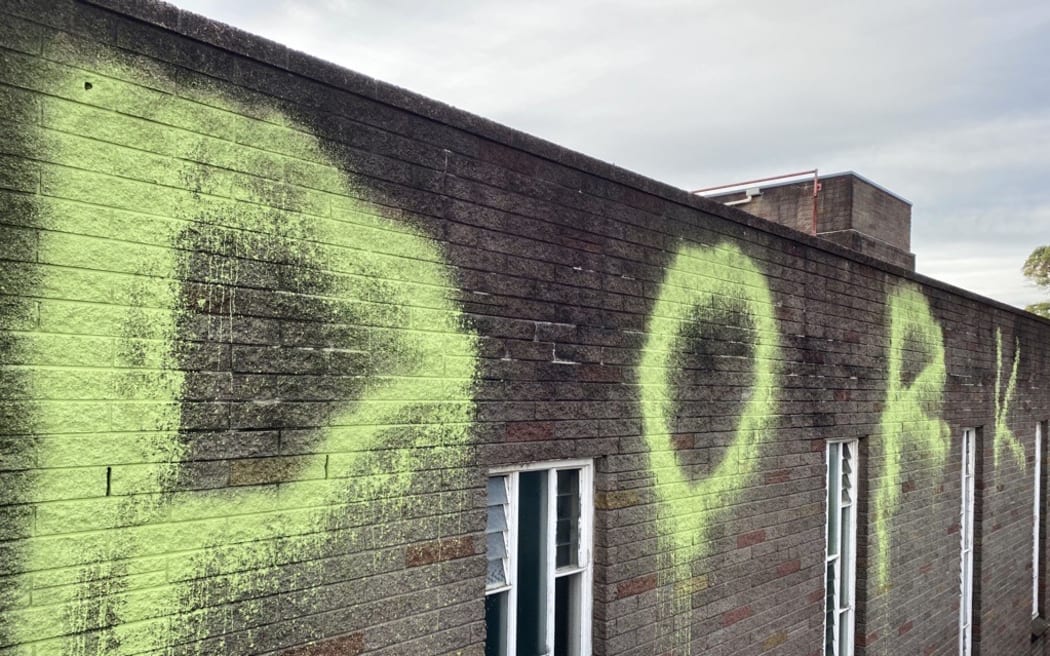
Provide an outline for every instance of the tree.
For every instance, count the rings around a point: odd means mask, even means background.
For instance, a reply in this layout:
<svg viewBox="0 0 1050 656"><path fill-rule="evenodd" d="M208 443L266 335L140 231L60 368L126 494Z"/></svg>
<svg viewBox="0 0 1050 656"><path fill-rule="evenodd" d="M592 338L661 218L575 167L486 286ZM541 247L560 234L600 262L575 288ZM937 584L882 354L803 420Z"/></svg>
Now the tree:
<svg viewBox="0 0 1050 656"><path fill-rule="evenodd" d="M1028 257L1022 268L1022 274L1039 288L1050 293L1050 245L1045 245L1036 248ZM1050 301L1032 304L1026 307L1027 311L1050 318Z"/></svg>

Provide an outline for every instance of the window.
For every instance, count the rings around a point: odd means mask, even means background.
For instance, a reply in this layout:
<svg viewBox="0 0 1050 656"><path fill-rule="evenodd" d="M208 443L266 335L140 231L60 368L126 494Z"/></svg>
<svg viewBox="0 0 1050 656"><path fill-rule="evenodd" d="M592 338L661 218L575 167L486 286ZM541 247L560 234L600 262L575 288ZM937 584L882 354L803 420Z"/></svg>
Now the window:
<svg viewBox="0 0 1050 656"><path fill-rule="evenodd" d="M857 488L856 465L857 441L831 441L827 445L827 494L825 656L851 656L854 652L855 589L857 516L856 492Z"/></svg>
<svg viewBox="0 0 1050 656"><path fill-rule="evenodd" d="M969 656L972 652L973 588L974 552L974 527L976 430L966 428L963 432L962 449L962 479L960 520L961 546L960 581L960 595L959 650L960 656Z"/></svg>
<svg viewBox="0 0 1050 656"><path fill-rule="evenodd" d="M488 567L486 581L486 656L586 656L590 655L592 588L591 550L593 521L592 504L592 468L590 460L539 464L494 472L488 481L487 520L486 532Z"/></svg>
<svg viewBox="0 0 1050 656"><path fill-rule="evenodd" d="M1043 611L1042 596L1040 590L1041 568L1040 547L1043 542L1044 537L1042 529L1043 515L1043 502L1042 498L1043 486L1042 456L1044 447L1043 443L1047 422L1037 423L1035 436L1033 478L1034 486L1033 509L1032 583L1032 615L1033 619L1040 617Z"/></svg>

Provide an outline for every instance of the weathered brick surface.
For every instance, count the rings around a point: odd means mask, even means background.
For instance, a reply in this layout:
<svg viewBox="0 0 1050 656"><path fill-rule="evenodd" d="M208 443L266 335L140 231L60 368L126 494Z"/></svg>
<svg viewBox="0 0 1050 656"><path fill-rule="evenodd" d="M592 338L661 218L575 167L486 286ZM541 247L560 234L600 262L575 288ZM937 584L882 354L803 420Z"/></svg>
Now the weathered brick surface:
<svg viewBox="0 0 1050 656"><path fill-rule="evenodd" d="M327 639L308 645L295 648L281 652L284 656L356 656L364 651L365 647L364 636L361 632L350 635Z"/></svg>
<svg viewBox="0 0 1050 656"><path fill-rule="evenodd" d="M815 654L823 643L826 439L860 439L857 654L946 654L957 652L961 430L979 426L977 636L981 654L1045 654L1045 638L1030 641L1033 453L1035 423L1050 419L1050 323L804 236L169 7L154 3L3 0L0 4L0 498L0 654L483 654L485 476L492 467L567 458L595 459L594 653L615 656L696 653ZM666 403L651 403L653 352L671 352ZM667 294L675 275L694 300L681 317ZM945 422L944 451L916 435ZM879 499L893 499L889 518L880 520ZM663 348L652 344L666 329L675 333ZM930 379L943 353L944 381ZM1020 348L1013 395L1006 392Z"/></svg>

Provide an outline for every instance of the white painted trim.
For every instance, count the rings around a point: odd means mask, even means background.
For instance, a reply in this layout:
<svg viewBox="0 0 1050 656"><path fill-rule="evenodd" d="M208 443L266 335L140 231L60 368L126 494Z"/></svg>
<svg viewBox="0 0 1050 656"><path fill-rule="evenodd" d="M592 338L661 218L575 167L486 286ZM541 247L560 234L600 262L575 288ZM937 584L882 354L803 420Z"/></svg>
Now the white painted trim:
<svg viewBox="0 0 1050 656"><path fill-rule="evenodd" d="M561 470L587 467L592 469L593 465L593 459L573 459L571 460L543 461L532 462L518 465L512 465L493 468L489 472L489 476L521 472L555 469Z"/></svg>
<svg viewBox="0 0 1050 656"><path fill-rule="evenodd" d="M581 469L580 491L581 495L580 550L580 565L584 567L581 584L580 637L580 656L589 656L592 652L593 584L594 518L594 472L593 463L589 462L587 466Z"/></svg>
<svg viewBox="0 0 1050 656"><path fill-rule="evenodd" d="M517 618L517 599L519 587L517 583L518 563L518 542L517 537L519 533L519 483L517 473L509 476L509 497L511 502L508 514L509 538L510 565L511 571L507 574L510 582L510 592L508 596L507 621L507 656L516 656Z"/></svg>
<svg viewBox="0 0 1050 656"><path fill-rule="evenodd" d="M963 431L961 462L960 554L959 656L970 656L972 652L973 601L973 576L974 520L976 448L975 444L976 432L972 427Z"/></svg>
<svg viewBox="0 0 1050 656"><path fill-rule="evenodd" d="M836 573L836 584L832 591L833 639L831 653L824 648L826 656L853 656L855 639L856 591L856 549L858 529L857 523L858 507L858 485L859 441L855 440L827 440L825 451L826 467L825 480L827 504L825 522L825 559L824 588L827 589L827 565L832 563ZM849 463L848 489L850 493L850 502L844 502L842 495L843 462ZM836 553L831 555L832 545L828 535L833 521L838 523ZM844 507L849 509L849 535L842 536L841 511ZM821 638L822 642L826 639L828 602L825 596L825 613ZM840 629L845 622L846 634L844 643L839 642ZM840 599L842 580L846 581L846 600ZM832 480L833 451L837 466L837 476ZM843 450L848 446L850 454L848 459L843 458ZM843 538L847 544L843 550Z"/></svg>
<svg viewBox="0 0 1050 656"><path fill-rule="evenodd" d="M849 577L847 607L847 642L844 656L853 656L855 641L856 583L858 520L858 483L859 443L855 440L843 443L850 448L850 456L849 461L851 466L849 488L851 493L850 508L850 532L848 537L849 547L849 561L843 575Z"/></svg>
<svg viewBox="0 0 1050 656"><path fill-rule="evenodd" d="M1033 503L1033 537L1032 560L1032 619L1039 617L1039 602L1040 598L1039 589L1040 557L1039 549L1040 545L1041 508L1042 448L1042 423L1037 422L1036 427L1034 449L1035 455L1033 473L1034 488Z"/></svg>
<svg viewBox="0 0 1050 656"><path fill-rule="evenodd" d="M549 655L554 652L556 569L556 558L557 544L556 533L557 521L556 512L557 490L557 469L550 468L547 475L546 500L546 563L544 572L546 599L545 613L546 617L545 624L546 631L545 644L545 653Z"/></svg>

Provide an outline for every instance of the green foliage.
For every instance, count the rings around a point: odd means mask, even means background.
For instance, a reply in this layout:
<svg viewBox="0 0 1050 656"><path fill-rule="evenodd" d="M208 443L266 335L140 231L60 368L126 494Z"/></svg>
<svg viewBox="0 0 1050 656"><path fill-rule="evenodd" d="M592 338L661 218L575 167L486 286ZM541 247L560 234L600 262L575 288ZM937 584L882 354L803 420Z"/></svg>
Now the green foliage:
<svg viewBox="0 0 1050 656"><path fill-rule="evenodd" d="M1050 245L1045 245L1036 248L1029 256L1022 267L1022 274L1042 290L1050 291ZM1050 301L1028 305L1025 309L1028 311L1043 317L1050 318Z"/></svg>
<svg viewBox="0 0 1050 656"><path fill-rule="evenodd" d="M1050 290L1050 245L1045 245L1036 248L1028 257L1022 269L1024 276L1030 280L1036 285L1041 288Z"/></svg>
<svg viewBox="0 0 1050 656"><path fill-rule="evenodd" d="M1050 319L1050 302L1041 302L1025 306L1027 311L1040 316Z"/></svg>

